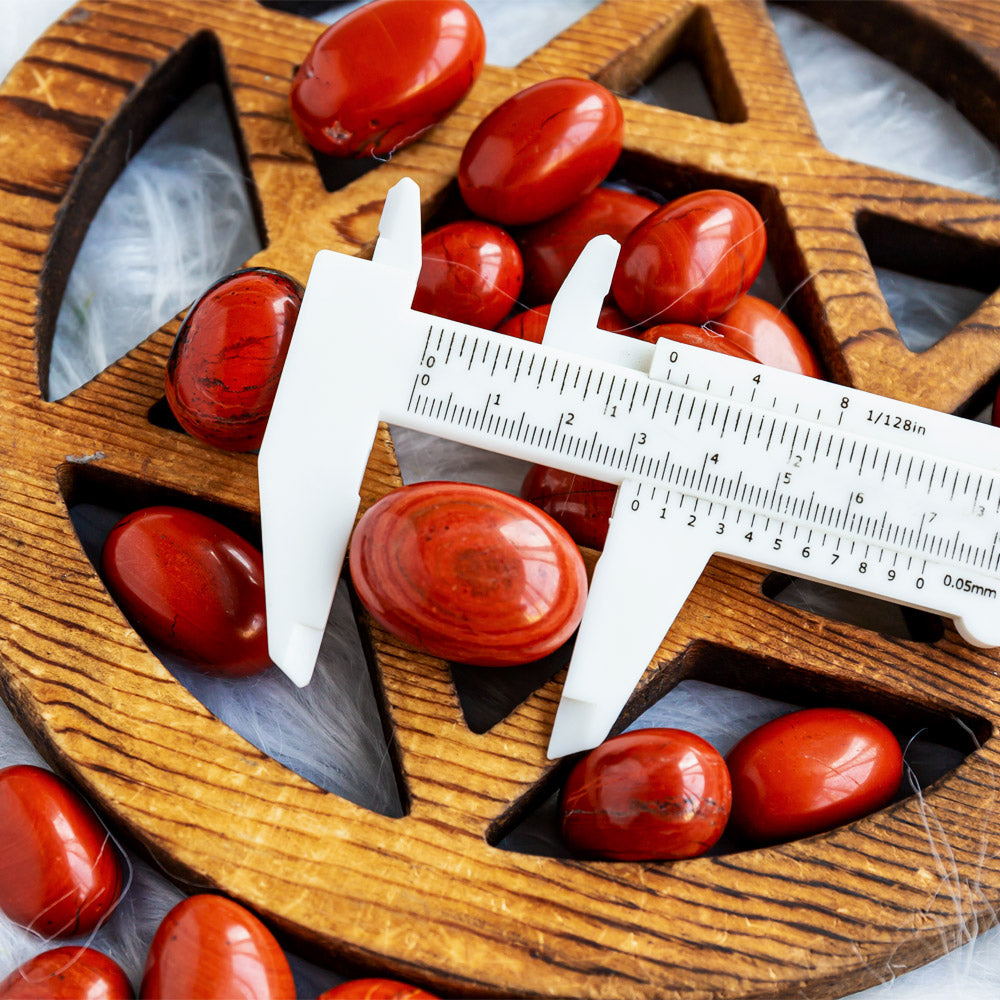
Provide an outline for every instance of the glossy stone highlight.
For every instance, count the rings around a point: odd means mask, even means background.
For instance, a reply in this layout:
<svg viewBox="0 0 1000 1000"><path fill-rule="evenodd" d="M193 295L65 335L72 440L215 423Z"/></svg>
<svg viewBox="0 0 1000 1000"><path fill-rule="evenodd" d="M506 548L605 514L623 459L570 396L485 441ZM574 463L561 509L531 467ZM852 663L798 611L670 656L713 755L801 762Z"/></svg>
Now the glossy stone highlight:
<svg viewBox="0 0 1000 1000"><path fill-rule="evenodd" d="M751 841L765 843L796 838L834 828L882 808L896 795L902 776L902 753L896 738L883 723L869 715L849 709L817 708L790 713L763 725L743 738L726 757L733 783L732 829Z"/></svg>
<svg viewBox="0 0 1000 1000"><path fill-rule="evenodd" d="M455 483L418 483L392 492L368 510L357 525L350 547L350 572L359 598L375 619L391 633L411 645L444 659L486 666L505 666L534 661L557 649L572 635L582 615L587 587L584 565L578 550L566 532L541 511L519 498L486 487Z"/></svg>
<svg viewBox="0 0 1000 1000"><path fill-rule="evenodd" d="M101 952L91 948L78 946L64 946L42 952L25 962L11 973L0 985L0 1000L133 1000L134 994L127 976L118 964Z"/></svg>
<svg viewBox="0 0 1000 1000"><path fill-rule="evenodd" d="M686 195L661 207L631 232L622 249L611 286L616 302L627 315L640 323L669 322L698 325L723 313L752 285L763 263L766 251L766 235L763 222L757 210L738 194L723 190L705 190Z"/></svg>
<svg viewBox="0 0 1000 1000"><path fill-rule="evenodd" d="M667 727L631 731L611 738L579 760L568 777L560 801L562 837L573 850L584 855L623 860L681 859L700 855L714 845L726 827L732 798L728 771L721 755L706 741L692 733Z"/></svg>
<svg viewBox="0 0 1000 1000"><path fill-rule="evenodd" d="M191 435L218 448L235 451L255 450L260 446L301 303L302 290L293 279L279 272L263 269L248 269L220 279L192 306L178 332L166 368L165 395L177 422Z"/></svg>
<svg viewBox="0 0 1000 1000"><path fill-rule="evenodd" d="M307 142L320 152L339 157L386 156L406 146L446 115L463 98L477 78L485 60L485 35L474 10L462 0L375 0L342 17L320 35L296 73L290 92L291 117Z"/></svg>
<svg viewBox="0 0 1000 1000"><path fill-rule="evenodd" d="M103 578L119 606L144 638L208 674L236 677L258 673L271 666L267 645L262 553L228 527L195 511L169 506L144 508L123 518L110 532L103 547L101 565Z"/></svg>
<svg viewBox="0 0 1000 1000"><path fill-rule="evenodd" d="M586 79L556 78L541 82L514 95L489 114L470 135L459 164L458 185L466 204L475 215L504 224L518 225L537 222L566 208L594 189L608 174L621 152L623 139L623 114L615 96L599 84Z"/></svg>
<svg viewBox="0 0 1000 1000"><path fill-rule="evenodd" d="M296 1000L295 986L286 956L269 930L251 913L239 904L222 896L202 894L186 898L169 911L156 931L147 956L139 995L142 1000L231 1000L236 997L251 1000Z"/></svg>
<svg viewBox="0 0 1000 1000"><path fill-rule="evenodd" d="M31 765L14 765L0 770L0 909L8 918L46 938L62 938L89 934L109 916L119 898L123 882L122 864L112 839L88 805L68 784L48 770Z"/></svg>
<svg viewBox="0 0 1000 1000"><path fill-rule="evenodd" d="M556 215L520 232L518 236L526 271L525 300L534 303L552 301L572 266L587 243L598 234L609 234L622 244L635 227L659 207L656 202L628 191L599 186L588 195Z"/></svg>
<svg viewBox="0 0 1000 1000"><path fill-rule="evenodd" d="M748 294L742 296L724 313L708 323L709 329L719 333L728 341L743 349L761 363L785 370L819 378L823 378L823 370L814 351L799 329L786 314L766 300Z"/></svg>
<svg viewBox="0 0 1000 1000"><path fill-rule="evenodd" d="M661 339L665 339L694 346L750 361L758 360L745 350L720 333L708 328L679 323L672 323L649 327L641 332L640 339L654 344Z"/></svg>
<svg viewBox="0 0 1000 1000"><path fill-rule="evenodd" d="M412 306L418 311L487 329L494 329L516 304L521 291L524 273L521 252L512 237L497 225L476 220L460 220L435 229L425 235L422 241L423 261Z"/></svg>

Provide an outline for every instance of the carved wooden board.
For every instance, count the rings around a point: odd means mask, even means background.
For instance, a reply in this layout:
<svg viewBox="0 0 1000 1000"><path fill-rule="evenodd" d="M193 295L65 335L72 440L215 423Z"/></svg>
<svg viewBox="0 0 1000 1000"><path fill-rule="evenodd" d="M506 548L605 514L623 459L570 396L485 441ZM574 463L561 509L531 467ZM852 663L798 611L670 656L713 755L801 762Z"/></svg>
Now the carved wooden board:
<svg viewBox="0 0 1000 1000"><path fill-rule="evenodd" d="M626 100L625 173L670 196L708 184L735 188L761 208L779 281L789 291L811 274L793 309L837 380L949 411L980 395L1000 369L1000 301L995 294L938 345L916 356L903 345L880 293L866 244L887 262L994 290L1000 225L997 203L842 160L821 148L763 7L754 3L609 0L514 70L488 69L464 103L421 142L340 190L328 193L287 114L288 80L319 30L315 24L235 0L88 0L72 10L34 46L0 90L0 567L0 689L45 753L116 823L177 875L223 891L251 906L277 930L342 967L377 969L448 994L651 998L839 996L931 958L966 930L989 925L1000 902L1000 813L994 810L1000 692L997 654L968 648L950 629L936 642L895 640L778 605L761 594L762 571L713 560L625 714L629 718L681 678L694 676L813 702L851 703L905 726L955 715L967 720L983 745L930 791L828 834L776 847L669 864L571 862L504 851L493 846L526 807L551 787L553 768L544 751L561 681L558 676L491 731L477 736L465 725L447 663L412 653L375 628L368 635L406 802L406 816L388 819L320 790L247 745L175 682L123 619L80 547L66 511L75 498L125 492L134 502L176 498L256 514L254 458L215 451L150 422L176 322L61 402L44 402L47 360L61 293L88 220L132 148L198 83L217 78L229 89L269 244L255 260L303 279L317 247L362 253L372 240L385 191L405 174L420 182L429 215L448 190L467 134L502 98L549 75L591 76L625 95L680 47L700 57L721 121L704 120ZM851 28L884 39L911 69L950 86L969 116L996 140L1000 9L984 2L941 5L847 5ZM366 504L400 482L390 441L384 431L374 449L364 488ZM83 469L67 457L104 455Z"/></svg>

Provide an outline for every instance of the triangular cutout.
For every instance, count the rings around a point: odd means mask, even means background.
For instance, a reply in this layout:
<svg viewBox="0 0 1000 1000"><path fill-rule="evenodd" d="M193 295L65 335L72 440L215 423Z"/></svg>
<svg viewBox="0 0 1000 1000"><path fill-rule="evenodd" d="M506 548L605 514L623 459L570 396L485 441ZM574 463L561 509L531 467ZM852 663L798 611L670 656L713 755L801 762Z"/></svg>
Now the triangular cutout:
<svg viewBox="0 0 1000 1000"><path fill-rule="evenodd" d="M297 688L275 667L253 677L232 680L200 674L164 651L150 647L176 679L223 722L273 759L315 784L372 811L395 817L403 816L405 797L398 784L346 584L339 585L313 681L305 688ZM198 510L227 525L259 547L259 528L246 514L109 473L90 465L73 465L60 471L60 481L74 527L88 557L97 569L104 540L115 523L128 512L156 504L170 504Z"/></svg>
<svg viewBox="0 0 1000 1000"><path fill-rule="evenodd" d="M79 387L183 309L217 278L235 269L261 248L263 229L227 93L217 41L204 32L179 50L167 66L130 99L130 104L113 121L82 164L76 211L63 220L53 243L53 255L75 260L65 289L51 289L59 294L45 396L57 400ZM147 137L134 131L136 119L163 123ZM104 177L109 162L128 164L116 178ZM74 244L86 226L79 252ZM143 115L134 110L145 103Z"/></svg>
<svg viewBox="0 0 1000 1000"><path fill-rule="evenodd" d="M737 123L747 120L747 110L726 60L718 58L721 45L707 8L698 8L689 18L673 45L654 68L628 96L644 103L723 123ZM704 68L710 63L716 72L710 73Z"/></svg>
<svg viewBox="0 0 1000 1000"><path fill-rule="evenodd" d="M906 346L915 353L926 350L975 312L996 289L1000 272L1000 249L972 239L925 229L889 217L867 212L858 217L857 226L894 322Z"/></svg>
<svg viewBox="0 0 1000 1000"><path fill-rule="evenodd" d="M762 589L765 596L779 603L838 621L875 631L883 636L932 644L942 638L944 629L941 620L937 615L815 581L796 578L782 573L770 573L763 582Z"/></svg>
<svg viewBox="0 0 1000 1000"><path fill-rule="evenodd" d="M466 723L471 731L478 734L484 733L503 720L532 694L546 683L560 670L568 665L573 645L573 640L543 659L527 664L501 668L480 667L467 664L451 663L453 680Z"/></svg>
<svg viewBox="0 0 1000 1000"><path fill-rule="evenodd" d="M836 692L819 693L791 685L785 695L797 701L776 700L759 693L699 679L684 679L628 726L629 730L658 727L683 729L698 734L725 756L745 734L773 719L803 707L825 704L857 708L882 717L878 709L846 705ZM893 729L904 750L905 769L897 801L922 790L956 768L981 742L980 726L974 721L943 717L933 720L915 714L907 706L891 705L882 719ZM497 848L528 854L563 858L571 856L559 833L559 789L574 761L567 761L547 777L545 787L533 789L524 799L522 809L512 808L508 825L497 829L491 841ZM743 850L746 845L725 833L705 856L727 855Z"/></svg>

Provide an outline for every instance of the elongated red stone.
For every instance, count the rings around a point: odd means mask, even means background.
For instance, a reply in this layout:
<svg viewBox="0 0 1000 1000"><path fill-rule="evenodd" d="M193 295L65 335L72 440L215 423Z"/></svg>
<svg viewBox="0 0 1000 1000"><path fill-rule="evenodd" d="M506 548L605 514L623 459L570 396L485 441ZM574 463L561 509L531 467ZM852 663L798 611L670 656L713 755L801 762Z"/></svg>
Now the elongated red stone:
<svg viewBox="0 0 1000 1000"><path fill-rule="evenodd" d="M183 900L170 910L159 926L150 945L140 989L140 1000L231 1000L236 997L257 1000L296 1000L295 985L287 959L273 935L253 914L234 901L218 895L198 894Z"/></svg>
<svg viewBox="0 0 1000 1000"><path fill-rule="evenodd" d="M732 829L750 841L765 843L795 838L823 831L859 818L888 804L898 790L904 762L899 744L892 732L878 719L853 709L818 708L789 713L759 727L741 740L726 756L733 783Z"/></svg>
<svg viewBox="0 0 1000 1000"><path fill-rule="evenodd" d="M0 1000L133 1000L134 994L128 978L119 965L103 953L89 947L64 946L45 951L28 960L11 973L0 985Z"/></svg>
<svg viewBox="0 0 1000 1000"><path fill-rule="evenodd" d="M667 727L632 731L611 738L578 761L564 786L560 804L562 837L573 850L583 854L622 860L678 859L698 856L714 845L726 827L732 799L730 780L725 761L710 743L692 733Z"/></svg>
<svg viewBox="0 0 1000 1000"><path fill-rule="evenodd" d="M722 335L728 341L743 349L761 363L801 374L822 378L823 372L817 356L799 329L788 316L770 302L748 294L742 296L724 313L709 322L706 326Z"/></svg>
<svg viewBox="0 0 1000 1000"><path fill-rule="evenodd" d="M499 226L477 220L460 220L431 231L422 240L422 265L412 306L415 310L488 329L496 328L517 302L521 290L524 272L520 250L511 236Z"/></svg>
<svg viewBox="0 0 1000 1000"><path fill-rule="evenodd" d="M755 357L720 333L709 328L680 323L670 323L649 327L641 332L640 338L650 343L656 343L660 338L683 343L750 361L757 361Z"/></svg>
<svg viewBox="0 0 1000 1000"><path fill-rule="evenodd" d="M374 0L336 21L318 38L293 79L290 96L292 118L307 142L321 152L340 157L386 156L414 141L462 99L481 72L485 57L485 35L474 10L462 0Z"/></svg>
<svg viewBox="0 0 1000 1000"><path fill-rule="evenodd" d="M526 275L524 293L525 300L532 303L552 301L580 253L592 238L601 234L608 234L622 244L635 227L659 207L656 202L631 192L608 187L600 187L556 215L520 232L517 237L524 261Z"/></svg>
<svg viewBox="0 0 1000 1000"><path fill-rule="evenodd" d="M500 333L536 343L542 343L547 321L551 311L552 303L546 303L513 315L504 321L497 329ZM630 321L612 304L605 304L599 314L597 325L599 329L631 336L638 336L642 330Z"/></svg>
<svg viewBox="0 0 1000 1000"><path fill-rule="evenodd" d="M48 770L32 765L15 765L0 770L0 909L13 921L48 939L89 934L109 916L121 894L123 878L122 865L111 837L85 801L68 784Z"/></svg>
<svg viewBox="0 0 1000 1000"><path fill-rule="evenodd" d="M260 446L301 303L301 289L293 279L279 272L257 268L237 272L218 281L192 306L178 332L166 368L165 395L177 422L191 435L216 447L234 451L256 450Z"/></svg>
<svg viewBox="0 0 1000 1000"><path fill-rule="evenodd" d="M486 117L472 133L463 151L458 172L459 189L469 209L478 216L504 224L517 225L537 222L566 208L595 188L607 176L622 150L624 116L616 98L601 85L587 79L557 78L541 82L510 97Z"/></svg>
<svg viewBox="0 0 1000 1000"><path fill-rule="evenodd" d="M486 666L505 666L537 660L563 645L575 630L582 615L588 585L582 557L567 533L544 513L519 498L486 487L456 483L436 482L410 485L389 494L367 511L356 527L350 548L350 571L359 599L385 629L409 644L445 659Z"/></svg>
<svg viewBox="0 0 1000 1000"><path fill-rule="evenodd" d="M705 190L686 195L661 207L633 230L623 245L611 287L618 306L630 317L640 323L685 323L699 325L724 312L752 285L763 263L766 251L766 234L760 214L748 201L731 191Z"/></svg>
<svg viewBox="0 0 1000 1000"><path fill-rule="evenodd" d="M109 533L102 551L102 575L113 596L140 635L206 673L234 677L259 673L271 665L267 645L262 553L229 528L197 512L170 506L144 508L123 518Z"/></svg>
<svg viewBox="0 0 1000 1000"><path fill-rule="evenodd" d="M417 987L397 981L381 978L367 978L347 981L324 992L317 1000L436 1000L436 996Z"/></svg>

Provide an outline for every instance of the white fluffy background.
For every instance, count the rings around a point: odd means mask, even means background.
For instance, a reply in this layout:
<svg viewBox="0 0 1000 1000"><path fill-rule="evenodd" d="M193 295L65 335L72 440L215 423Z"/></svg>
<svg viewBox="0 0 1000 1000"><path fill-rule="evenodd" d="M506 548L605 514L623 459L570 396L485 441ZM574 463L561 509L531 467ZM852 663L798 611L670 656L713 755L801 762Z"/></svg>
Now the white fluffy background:
<svg viewBox="0 0 1000 1000"><path fill-rule="evenodd" d="M206 124L214 112L211 93L201 95L151 141L129 167L93 225L64 302L52 370L52 396L72 390L183 307L216 276L230 270L253 251L256 238L247 218L245 192L231 165L232 145L223 129ZM774 18L824 143L841 155L993 196L1000 194L1000 162L994 150L942 101L888 65L792 13L778 9ZM341 593L314 684L301 693L276 673L241 685L214 681L173 668L205 703L258 746L321 785L377 809L395 813L399 806L380 740L369 685ZM933 964L858 995L865 1000L992 999L1000 995L1000 935L987 931ZM738 699L702 683L686 683L642 721L694 729L725 753L741 733L787 708L761 699ZM157 922L182 893L133 857L131 884L124 901L93 942L119 960L137 985L145 952ZM512 65L591 6L590 0L560 0L542 5L524 0L475 1L489 38L488 60ZM896 321L916 350L969 311L977 297L885 272L880 273ZM406 478L470 478L517 490L523 467L409 435L399 435ZM65 0L0 0L0 72L4 72L66 6ZM46 945L0 917L0 977ZM0 765L40 761L30 744L0 705ZM293 958L301 998L312 997L339 980L336 970L322 970ZM941 748L911 749L908 759L924 781L953 762ZM97 546L114 514L90 509L79 512L81 529L90 546ZM939 844L943 893L952 890L946 845ZM528 829L509 838L527 849L546 833ZM934 816L927 814L929 836L934 836ZM898 971L888 967L878 972L890 978Z"/></svg>

